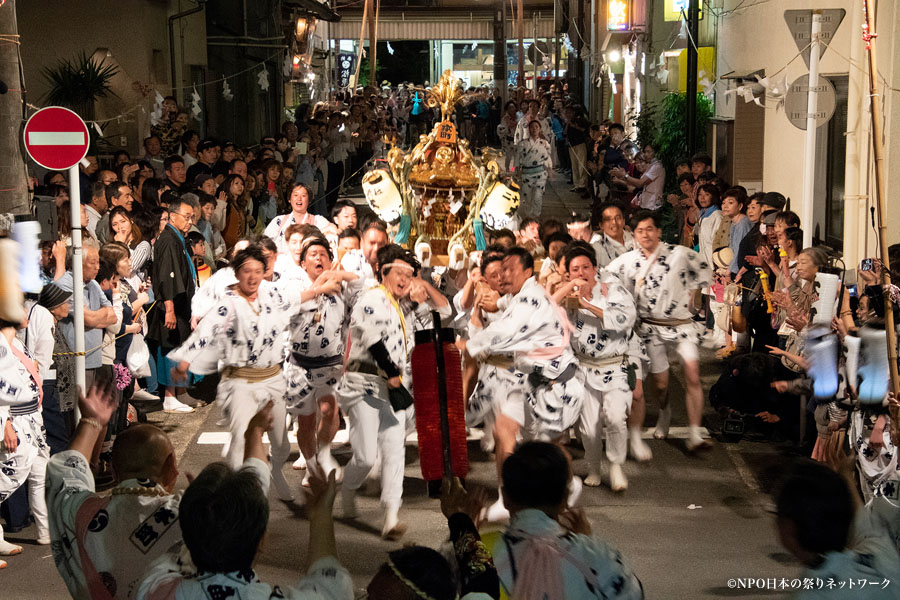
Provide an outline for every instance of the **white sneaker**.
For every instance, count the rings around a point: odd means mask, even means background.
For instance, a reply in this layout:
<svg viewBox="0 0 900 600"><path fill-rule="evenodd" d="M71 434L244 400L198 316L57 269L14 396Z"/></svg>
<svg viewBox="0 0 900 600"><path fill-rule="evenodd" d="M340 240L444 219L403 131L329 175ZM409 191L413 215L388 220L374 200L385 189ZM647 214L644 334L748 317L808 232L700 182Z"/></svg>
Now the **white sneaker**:
<svg viewBox="0 0 900 600"><path fill-rule="evenodd" d="M610 487L613 492L621 492L626 490L628 486L628 482L623 470L622 465L613 463L611 464L609 473L610 477Z"/></svg>
<svg viewBox="0 0 900 600"><path fill-rule="evenodd" d="M483 436L480 441L480 446L483 451L488 454L492 453L495 449L495 441L494 437L491 432L486 430Z"/></svg>
<svg viewBox="0 0 900 600"><path fill-rule="evenodd" d="M589 465L588 474L586 478L584 479L583 484L588 487L599 487L602 482L599 465Z"/></svg>
<svg viewBox="0 0 900 600"><path fill-rule="evenodd" d="M655 439L665 439L668 435L671 418L671 404L664 409L660 409L658 418L654 433L653 435Z"/></svg>
<svg viewBox="0 0 900 600"><path fill-rule="evenodd" d="M149 402L158 400L158 396L150 393L143 389L135 391L132 395L132 400L140 402Z"/></svg>
<svg viewBox="0 0 900 600"><path fill-rule="evenodd" d="M508 521L510 517L510 513L503 504L502 495L496 502L489 506L482 509L482 520L486 522L495 522Z"/></svg>
<svg viewBox="0 0 900 600"><path fill-rule="evenodd" d="M49 532L42 532L44 533L39 533L36 539L36 543L39 545L49 545L51 542Z"/></svg>
<svg viewBox="0 0 900 600"><path fill-rule="evenodd" d="M293 470L305 470L307 467L307 462L305 457L301 452L299 457L292 465Z"/></svg>
<svg viewBox="0 0 900 600"><path fill-rule="evenodd" d="M22 546L17 545L9 543L2 539L0 539L0 556L10 556L20 554L23 550Z"/></svg>
<svg viewBox="0 0 900 600"><path fill-rule="evenodd" d="M405 533L408 527L399 520L399 508L393 507L386 508L384 522L381 537L387 541L398 541Z"/></svg>
<svg viewBox="0 0 900 600"><path fill-rule="evenodd" d="M704 450L708 450L712 448L712 442L709 440L703 439L699 437L689 437L686 441L686 447L689 452L693 453L698 452Z"/></svg>
<svg viewBox="0 0 900 600"><path fill-rule="evenodd" d="M327 480L328 475L333 471L335 472L335 478L336 482L341 481L343 476L342 468L331 453L330 444L320 447L316 456L316 460Z"/></svg>
<svg viewBox="0 0 900 600"><path fill-rule="evenodd" d="M567 504L569 508L573 507L577 504L583 489L583 486L581 478L573 475L568 487L569 493Z"/></svg>
<svg viewBox="0 0 900 600"><path fill-rule="evenodd" d="M170 396L166 396L164 400L163 407L165 413L176 414L185 414L194 412L194 408L181 402L177 398Z"/></svg>
<svg viewBox="0 0 900 600"><path fill-rule="evenodd" d="M653 456L652 451L648 444L642 440L640 428L636 428L629 431L629 444L632 456L637 462L646 462L651 460Z"/></svg>

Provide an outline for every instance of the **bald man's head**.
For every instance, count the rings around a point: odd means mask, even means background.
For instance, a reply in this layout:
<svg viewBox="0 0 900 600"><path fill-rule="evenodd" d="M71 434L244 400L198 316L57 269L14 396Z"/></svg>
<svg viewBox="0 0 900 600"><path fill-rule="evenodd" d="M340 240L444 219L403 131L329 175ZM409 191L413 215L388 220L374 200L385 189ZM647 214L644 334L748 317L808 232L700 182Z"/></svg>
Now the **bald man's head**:
<svg viewBox="0 0 900 600"><path fill-rule="evenodd" d="M158 427L147 424L138 424L130 427L118 435L113 446L111 464L119 482L129 479L152 479L170 491L174 488L178 473L173 449L167 435Z"/></svg>

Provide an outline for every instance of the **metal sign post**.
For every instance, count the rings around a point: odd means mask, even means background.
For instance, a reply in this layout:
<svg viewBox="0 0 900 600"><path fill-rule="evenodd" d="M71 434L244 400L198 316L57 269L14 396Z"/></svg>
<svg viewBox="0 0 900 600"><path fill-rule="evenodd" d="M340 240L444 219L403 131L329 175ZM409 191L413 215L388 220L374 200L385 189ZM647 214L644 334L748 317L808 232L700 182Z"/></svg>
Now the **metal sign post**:
<svg viewBox="0 0 900 600"><path fill-rule="evenodd" d="M68 168L69 182L69 191L71 210L71 235L73 251L72 266L73 292L73 309L72 314L75 333L75 371L76 383L81 393L86 395L84 316L84 291L82 253L82 231L79 172L78 165ZM80 416L76 413L76 419Z"/></svg>
<svg viewBox="0 0 900 600"><path fill-rule="evenodd" d="M817 85L819 78L819 62L820 54L818 46L822 27L821 16L818 11L814 11L812 17L811 46L807 103L806 133L803 194L800 217L803 231L803 246L809 248L812 244L814 225L814 200L816 137L817 130L816 121L817 99Z"/></svg>
<svg viewBox="0 0 900 600"><path fill-rule="evenodd" d="M843 9L824 9L820 10L788 10L784 12L784 18L795 42L809 68L805 122L806 120L806 152L804 164L804 175L803 194L800 215L804 236L803 241L804 247L811 246L813 233L815 229L814 222L815 150L817 126L828 120L830 116L823 120L818 110L820 95L819 61L847 12Z"/></svg>
<svg viewBox="0 0 900 600"><path fill-rule="evenodd" d="M72 315L75 332L75 366L76 382L81 393L86 393L85 364L84 317L82 251L81 208L80 187L78 165L83 161L89 148L90 138L86 124L74 111L60 107L48 107L38 111L28 119L23 131L24 145L30 157L38 164L50 170L68 170L71 213L73 259L72 264L73 286L73 308Z"/></svg>

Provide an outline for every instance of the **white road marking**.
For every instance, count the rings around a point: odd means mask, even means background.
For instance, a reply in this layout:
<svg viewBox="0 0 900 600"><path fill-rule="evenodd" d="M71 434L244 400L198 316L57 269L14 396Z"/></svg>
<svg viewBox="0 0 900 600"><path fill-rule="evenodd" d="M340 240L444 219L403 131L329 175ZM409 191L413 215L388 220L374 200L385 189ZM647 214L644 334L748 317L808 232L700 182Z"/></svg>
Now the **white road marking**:
<svg viewBox="0 0 900 600"><path fill-rule="evenodd" d="M28 132L29 145L38 146L46 145L67 146L79 146L85 144L85 136L84 132Z"/></svg>
<svg viewBox="0 0 900 600"><path fill-rule="evenodd" d="M200 434L197 441L197 445L223 445L227 443L230 437L230 433L226 431L219 431L215 432L204 432ZM670 427L668 439L687 439L689 434L689 427ZM338 431L333 441L332 445L342 445L348 443L348 431L344 429ZM471 441L478 441L485 435L482 428L471 428L468 433L467 439ZM413 431L407 437L406 442L414 445L418 443L417 432ZM653 439L653 428L645 428L642 434L642 439ZM700 427L700 436L707 440L711 437L706 427ZM288 438L291 443L297 443L295 431L289 431ZM262 442L268 444L268 438L265 434Z"/></svg>

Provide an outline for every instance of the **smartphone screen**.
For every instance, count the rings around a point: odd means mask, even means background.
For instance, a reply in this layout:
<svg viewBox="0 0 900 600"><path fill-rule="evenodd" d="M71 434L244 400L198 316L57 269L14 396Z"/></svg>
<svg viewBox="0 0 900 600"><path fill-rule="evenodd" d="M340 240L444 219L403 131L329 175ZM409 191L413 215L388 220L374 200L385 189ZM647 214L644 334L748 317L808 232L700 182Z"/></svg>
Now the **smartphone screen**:
<svg viewBox="0 0 900 600"><path fill-rule="evenodd" d="M308 152L308 142L296 142L294 146L295 152L300 155L306 155Z"/></svg>

